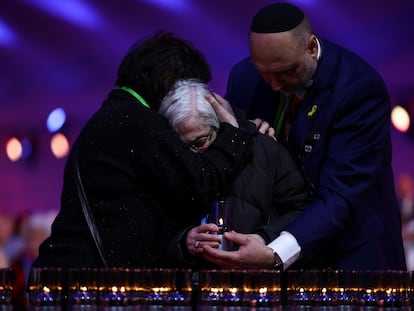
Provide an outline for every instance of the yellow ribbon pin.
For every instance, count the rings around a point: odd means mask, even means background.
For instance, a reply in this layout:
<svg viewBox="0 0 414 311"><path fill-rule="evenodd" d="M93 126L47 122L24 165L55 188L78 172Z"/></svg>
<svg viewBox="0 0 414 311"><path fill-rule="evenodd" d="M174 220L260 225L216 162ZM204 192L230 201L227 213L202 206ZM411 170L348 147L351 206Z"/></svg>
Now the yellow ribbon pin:
<svg viewBox="0 0 414 311"><path fill-rule="evenodd" d="M313 105L312 110L307 113L308 117L312 117L312 116L316 111L318 107L316 106L318 105Z"/></svg>

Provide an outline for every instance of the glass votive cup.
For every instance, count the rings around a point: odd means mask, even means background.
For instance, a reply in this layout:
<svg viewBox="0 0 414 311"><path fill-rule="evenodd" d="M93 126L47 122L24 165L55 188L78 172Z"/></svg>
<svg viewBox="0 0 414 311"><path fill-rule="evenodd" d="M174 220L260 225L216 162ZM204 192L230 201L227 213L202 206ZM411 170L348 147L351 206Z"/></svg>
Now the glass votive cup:
<svg viewBox="0 0 414 311"><path fill-rule="evenodd" d="M128 303L128 297L126 287L127 282L128 284L128 274L129 270L122 268L98 268L98 306L126 306Z"/></svg>
<svg viewBox="0 0 414 311"><path fill-rule="evenodd" d="M242 288L243 306L258 307L274 307L281 306L281 272L277 270L257 269L259 270L244 270L243 275L243 284Z"/></svg>
<svg viewBox="0 0 414 311"><path fill-rule="evenodd" d="M145 278L143 271L139 268L132 268L125 270L129 273L126 277L126 282L125 286L127 298L127 304L130 306L139 306L145 304L145 299L147 294L147 290L145 286L145 282L144 278Z"/></svg>
<svg viewBox="0 0 414 311"><path fill-rule="evenodd" d="M63 269L59 268L47 267L32 268L29 276L28 285L29 303L31 307L36 306L63 306L65 296L63 292L63 288L65 284L66 278L66 273Z"/></svg>
<svg viewBox="0 0 414 311"><path fill-rule="evenodd" d="M333 275L334 281L332 281L338 285L331 290L332 294L332 298L335 305L342 306L354 306L359 305L359 289L357 280L358 276L358 272L353 270L336 270Z"/></svg>
<svg viewBox="0 0 414 311"><path fill-rule="evenodd" d="M85 310L96 310L97 308L98 296L99 292L98 287L98 268L74 268L69 270L68 279L68 305L72 310L76 310L80 309Z"/></svg>
<svg viewBox="0 0 414 311"><path fill-rule="evenodd" d="M409 274L407 271L386 270L382 271L359 271L359 282L360 293L359 300L359 305L364 306L387 307L404 307L409 306L410 302L409 293L410 289Z"/></svg>
<svg viewBox="0 0 414 311"><path fill-rule="evenodd" d="M216 306L220 306L224 305L224 291L228 287L226 279L226 275L222 270L213 269L209 270L203 270L199 271L199 287L200 295L198 303L200 307L207 308Z"/></svg>
<svg viewBox="0 0 414 311"><path fill-rule="evenodd" d="M329 269L326 269L318 271L310 271L310 275L309 278L314 278L313 285L313 292L311 298L311 304L314 306L334 306L338 304L341 297L341 291L339 288L339 278L338 271Z"/></svg>
<svg viewBox="0 0 414 311"><path fill-rule="evenodd" d="M301 306L312 305L314 297L318 290L317 281L317 274L320 272L317 270L287 270L287 301L288 305L293 306Z"/></svg>
<svg viewBox="0 0 414 311"><path fill-rule="evenodd" d="M165 304L169 306L178 306L191 308L193 301L193 289L192 278L193 274L192 270L188 269L176 269L171 271L172 275L173 275L172 280L171 289L167 293Z"/></svg>
<svg viewBox="0 0 414 311"><path fill-rule="evenodd" d="M144 289L145 293L144 302L147 305L167 305L172 302L173 298L171 296L173 291L175 287L175 279L176 275L174 269L162 268L142 268Z"/></svg>
<svg viewBox="0 0 414 311"><path fill-rule="evenodd" d="M217 235L222 239L218 248L222 250L235 250L236 246L233 242L228 240L224 237L224 233L232 230L234 226L235 217L233 214L233 210L229 201L220 200L216 201L213 201L211 207L210 211L207 217L207 222L211 223L215 223L219 228L218 232L211 233Z"/></svg>
<svg viewBox="0 0 414 311"><path fill-rule="evenodd" d="M410 306L410 293L411 289L410 280L410 274L408 271L388 270L383 273L384 286L386 297L384 301L384 307L406 307Z"/></svg>
<svg viewBox="0 0 414 311"><path fill-rule="evenodd" d="M13 294L13 288L14 278L13 271L9 268L3 268L1 269L0 270L0 305L4 310L9 305L12 309L13 300L12 302Z"/></svg>
<svg viewBox="0 0 414 311"><path fill-rule="evenodd" d="M221 286L223 290L220 298L223 305L228 306L241 306L243 299L244 284L245 270L232 270L226 269L228 270L219 270L222 274L221 279Z"/></svg>

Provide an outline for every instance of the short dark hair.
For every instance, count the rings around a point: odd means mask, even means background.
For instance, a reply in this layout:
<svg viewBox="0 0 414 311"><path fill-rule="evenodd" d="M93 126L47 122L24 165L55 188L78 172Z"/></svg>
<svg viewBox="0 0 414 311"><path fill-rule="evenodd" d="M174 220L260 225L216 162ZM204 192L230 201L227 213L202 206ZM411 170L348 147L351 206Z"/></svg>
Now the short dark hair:
<svg viewBox="0 0 414 311"><path fill-rule="evenodd" d="M130 49L122 61L118 69L116 84L119 87L125 86L133 89L143 97L153 109L158 110L162 99L168 92L177 80L184 79L195 78L206 83L211 80L211 74L209 66L205 59L204 55L189 42L183 39L177 37L167 32L161 31L150 37L135 43Z"/></svg>

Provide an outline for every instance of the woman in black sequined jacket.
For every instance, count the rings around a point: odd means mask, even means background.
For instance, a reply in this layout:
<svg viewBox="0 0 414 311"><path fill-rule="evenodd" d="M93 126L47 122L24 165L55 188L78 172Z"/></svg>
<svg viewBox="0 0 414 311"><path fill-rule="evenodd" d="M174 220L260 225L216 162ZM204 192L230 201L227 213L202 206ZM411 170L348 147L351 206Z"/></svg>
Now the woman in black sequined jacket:
<svg viewBox="0 0 414 311"><path fill-rule="evenodd" d="M208 209L208 202L216 197L220 190L226 188L249 154L251 146L251 135L227 123L222 123L215 142L207 152L201 156L190 151L171 128L165 118L158 113L159 104L175 81L184 78L198 78L206 82L210 79L210 72L203 56L191 44L169 34L161 33L140 42L130 50L120 65L116 82L117 88L111 91L101 107L92 117L81 131L66 163L60 211L52 226L51 236L42 243L38 257L32 267L103 267L104 263L99 254L84 217L76 186L75 158L78 162L80 174L87 198L102 241L104 256L109 267L166 267L172 264L166 260L165 253L171 237L200 218Z"/></svg>

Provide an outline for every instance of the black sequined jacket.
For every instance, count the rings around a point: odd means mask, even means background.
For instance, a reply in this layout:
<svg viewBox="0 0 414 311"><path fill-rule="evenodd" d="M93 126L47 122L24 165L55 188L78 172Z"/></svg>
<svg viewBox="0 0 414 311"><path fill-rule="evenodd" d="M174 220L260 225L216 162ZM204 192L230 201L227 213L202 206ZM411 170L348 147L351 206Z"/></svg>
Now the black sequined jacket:
<svg viewBox="0 0 414 311"><path fill-rule="evenodd" d="M102 239L105 256L111 267L152 267L169 266L165 254L168 242L177 232L199 220L208 211L208 203L224 190L250 152L252 135L227 124L222 124L216 140L205 154L201 156L194 153L184 144L170 127L167 120L155 111L144 107L129 94L117 89L112 91L107 99L82 130L78 138L78 158L80 173L89 203ZM39 255L32 266L79 267L98 267L102 265L84 218L75 186L74 167L75 148L73 147L65 167L60 211L52 226L51 236L40 245Z"/></svg>

